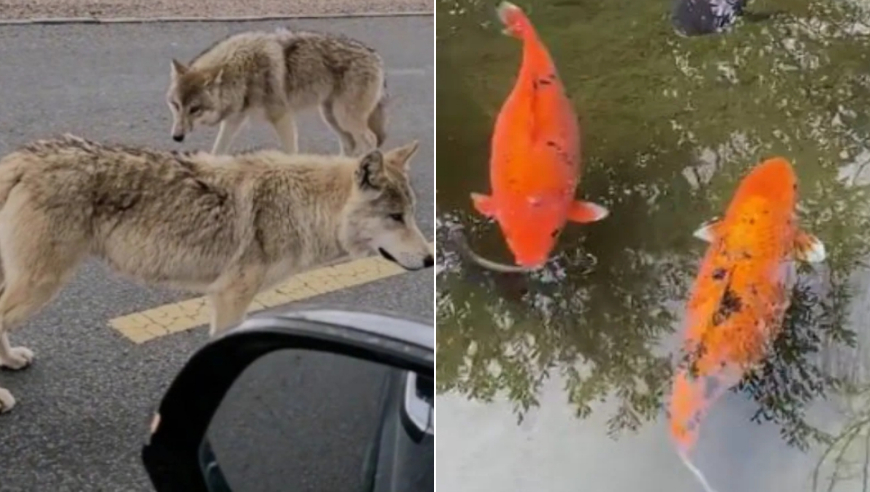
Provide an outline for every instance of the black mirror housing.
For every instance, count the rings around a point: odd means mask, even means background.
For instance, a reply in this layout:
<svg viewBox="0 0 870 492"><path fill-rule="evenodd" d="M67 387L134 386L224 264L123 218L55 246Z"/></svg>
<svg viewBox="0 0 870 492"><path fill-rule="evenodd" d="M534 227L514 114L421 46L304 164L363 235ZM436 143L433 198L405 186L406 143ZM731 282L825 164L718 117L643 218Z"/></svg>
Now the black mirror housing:
<svg viewBox="0 0 870 492"><path fill-rule="evenodd" d="M334 310L306 310L279 314L271 313L250 318L237 328L210 342L193 355L173 382L159 406L150 437L142 451L142 458L153 485L158 492L210 492L200 466L202 447L210 422L234 381L255 361L272 352L285 349L304 349L345 355L394 367L434 380L434 330L433 326L382 314ZM212 490L223 478L210 470ZM415 426L417 435L423 433L419 428L421 419L417 417L407 427Z"/></svg>

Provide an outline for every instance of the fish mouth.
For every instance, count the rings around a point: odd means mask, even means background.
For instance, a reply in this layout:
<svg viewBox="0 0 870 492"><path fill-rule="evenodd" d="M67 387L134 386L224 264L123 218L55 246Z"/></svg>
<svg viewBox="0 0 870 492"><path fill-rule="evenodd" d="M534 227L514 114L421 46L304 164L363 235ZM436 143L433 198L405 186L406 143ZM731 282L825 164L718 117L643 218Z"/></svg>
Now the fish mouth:
<svg viewBox="0 0 870 492"><path fill-rule="evenodd" d="M548 257L544 257L543 259L534 260L534 261L516 259L516 264L521 267L525 269L532 270L538 270L543 268L546 265Z"/></svg>

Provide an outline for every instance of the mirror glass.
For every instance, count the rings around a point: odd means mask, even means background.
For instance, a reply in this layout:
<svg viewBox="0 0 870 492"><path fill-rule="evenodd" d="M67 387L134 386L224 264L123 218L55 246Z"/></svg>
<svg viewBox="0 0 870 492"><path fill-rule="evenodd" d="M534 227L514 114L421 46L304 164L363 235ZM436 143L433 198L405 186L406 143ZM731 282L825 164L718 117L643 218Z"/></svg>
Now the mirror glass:
<svg viewBox="0 0 870 492"><path fill-rule="evenodd" d="M200 452L200 466L212 492L356 492L401 490L434 491L434 386L430 378L385 365L344 355L300 349L273 352L257 360L234 382L211 422Z"/></svg>

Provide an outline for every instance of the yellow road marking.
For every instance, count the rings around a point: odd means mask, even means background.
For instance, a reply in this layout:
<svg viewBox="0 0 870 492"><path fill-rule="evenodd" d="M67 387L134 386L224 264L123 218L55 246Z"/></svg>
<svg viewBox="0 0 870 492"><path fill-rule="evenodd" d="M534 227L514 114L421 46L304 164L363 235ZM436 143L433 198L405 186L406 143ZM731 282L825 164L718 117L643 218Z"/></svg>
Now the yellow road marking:
<svg viewBox="0 0 870 492"><path fill-rule="evenodd" d="M395 264L378 257L368 257L310 271L295 275L286 283L272 290L261 293L254 300L248 311L249 313L276 306L368 283L400 274L406 271ZM115 318L109 321L110 326L135 343L140 344L161 337L187 330L209 323L209 311L204 296L165 305Z"/></svg>

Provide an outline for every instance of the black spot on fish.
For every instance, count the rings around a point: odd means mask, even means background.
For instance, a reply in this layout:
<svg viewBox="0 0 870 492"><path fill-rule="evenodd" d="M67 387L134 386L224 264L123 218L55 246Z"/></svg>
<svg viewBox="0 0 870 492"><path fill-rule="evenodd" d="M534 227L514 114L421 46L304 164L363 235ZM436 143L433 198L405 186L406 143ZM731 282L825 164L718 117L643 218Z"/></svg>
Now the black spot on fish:
<svg viewBox="0 0 870 492"><path fill-rule="evenodd" d="M742 301L738 295L728 286L727 286L716 312L713 316L713 322L714 326L720 325L728 319L734 314L740 311L742 307Z"/></svg>
<svg viewBox="0 0 870 492"><path fill-rule="evenodd" d="M746 260L752 259L752 255L749 253L745 251L743 251L742 253L742 257L745 261Z"/></svg>
<svg viewBox="0 0 870 492"><path fill-rule="evenodd" d="M560 231L559 229L555 229L551 232L550 236L551 238L555 238L559 235Z"/></svg>
<svg viewBox="0 0 870 492"><path fill-rule="evenodd" d="M713 271L712 278L716 280L721 280L725 278L726 273L727 273L725 269L720 267Z"/></svg>
<svg viewBox="0 0 870 492"><path fill-rule="evenodd" d="M566 165L570 165L574 161L572 157L561 145L556 142L548 139L545 143L546 146L554 149L561 159Z"/></svg>
<svg viewBox="0 0 870 492"><path fill-rule="evenodd" d="M551 80L545 79L541 78L543 79L538 79L537 83L543 86L549 85L553 82Z"/></svg>

